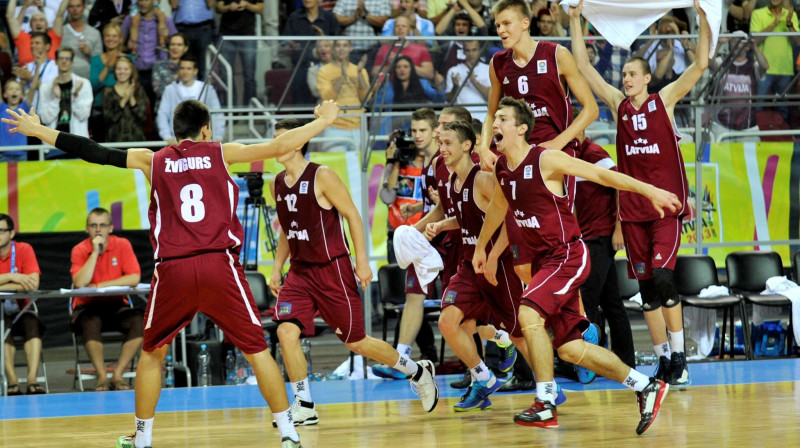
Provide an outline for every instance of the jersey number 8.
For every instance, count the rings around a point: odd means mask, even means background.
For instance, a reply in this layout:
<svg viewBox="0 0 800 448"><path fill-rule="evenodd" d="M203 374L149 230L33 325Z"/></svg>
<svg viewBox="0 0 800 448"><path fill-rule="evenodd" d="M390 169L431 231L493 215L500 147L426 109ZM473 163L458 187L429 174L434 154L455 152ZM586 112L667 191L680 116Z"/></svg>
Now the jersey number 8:
<svg viewBox="0 0 800 448"><path fill-rule="evenodd" d="M198 184L188 184L181 189L180 194L180 198L182 202L181 207L181 217L187 222L194 223L203 220L205 216L205 209L203 201L202 203L203 193L203 188Z"/></svg>

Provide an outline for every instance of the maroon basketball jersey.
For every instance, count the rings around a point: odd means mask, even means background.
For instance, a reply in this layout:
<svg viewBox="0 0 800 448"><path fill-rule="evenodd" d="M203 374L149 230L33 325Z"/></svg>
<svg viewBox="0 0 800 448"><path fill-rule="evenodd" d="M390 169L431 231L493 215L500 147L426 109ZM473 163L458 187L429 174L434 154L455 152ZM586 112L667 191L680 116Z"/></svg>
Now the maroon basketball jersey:
<svg viewBox="0 0 800 448"><path fill-rule="evenodd" d="M177 145L167 146L154 153L151 169L151 194L149 212L150 236L154 251L154 258L174 258L230 249L237 255L244 235L241 224L236 214L239 190L237 185L229 175L220 142L196 142L184 140Z"/></svg>
<svg viewBox="0 0 800 448"><path fill-rule="evenodd" d="M620 103L618 110L617 152L619 171L642 181L676 194L683 206L674 213L665 209L665 216L682 216L687 213L688 185L683 161L678 142L679 137L659 94L655 93L649 95L639 109L635 108L628 97ZM630 192L620 191L620 220L625 221L640 222L658 220L660 216L646 197Z"/></svg>
<svg viewBox="0 0 800 448"><path fill-rule="evenodd" d="M568 93L562 88L556 56L558 46L555 42L538 41L533 57L525 66L521 67L513 60L513 49L505 49L495 54L492 60L494 71L501 84L504 96L524 100L530 105L535 117L534 127L528 142L537 144L554 139L571 124L572 116L571 104Z"/></svg>
<svg viewBox="0 0 800 448"><path fill-rule="evenodd" d="M455 215L459 223L460 229L460 241L462 245L462 252L463 259L469 263L473 257L476 244L482 228L485 216L485 211L478 206L474 198L474 189L475 179L477 175L481 170L480 166L475 164L463 181L460 189L456 189L456 173L452 173L449 184L450 194L453 200L456 211ZM498 229L491 238L490 242L487 246L487 253L491 250L500 233L500 229ZM510 252L507 248L503 255L510 258Z"/></svg>
<svg viewBox="0 0 800 448"><path fill-rule="evenodd" d="M571 205L567 195L559 196L552 193L545 184L540 173L540 154L546 150L531 144L531 148L519 166L510 169L505 153L500 155L495 166L496 176L519 229L520 238L535 252L534 256L538 256L552 247L570 242L580 238L580 230L577 220L571 211Z"/></svg>
<svg viewBox="0 0 800 448"><path fill-rule="evenodd" d="M616 199L616 190L584 179L577 179L577 191L575 205L575 210L582 235L584 240L612 235L615 227L617 214ZM611 169L616 166L607 152L600 146L586 137L580 147L578 157L582 160L605 169Z"/></svg>
<svg viewBox="0 0 800 448"><path fill-rule="evenodd" d="M287 184L285 170L278 174L275 179L276 208L280 225L288 240L292 261L308 263L326 263L338 257L349 254L349 247L345 236L341 217L335 208L326 209L319 205L315 193L315 180L319 164L309 162L301 174L292 186Z"/></svg>

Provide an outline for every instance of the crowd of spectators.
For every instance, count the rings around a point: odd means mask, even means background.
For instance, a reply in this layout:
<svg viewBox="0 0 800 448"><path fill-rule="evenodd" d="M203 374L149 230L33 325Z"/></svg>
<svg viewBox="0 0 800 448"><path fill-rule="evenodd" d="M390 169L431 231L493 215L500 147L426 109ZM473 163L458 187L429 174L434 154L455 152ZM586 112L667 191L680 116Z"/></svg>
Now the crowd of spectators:
<svg viewBox="0 0 800 448"><path fill-rule="evenodd" d="M118 141L170 139L168 108L175 101L201 95L211 108L219 107L218 91L213 87L200 89L211 68L205 67L207 46L218 43L219 36L248 36L258 34L256 17L269 10L261 0L59 0L8 0L0 35L0 49L8 54L13 68L2 73L5 104L42 111L58 109L47 123L101 140ZM501 48L499 40L479 40L472 37L497 36L491 10L494 0L294 0L280 3L278 23L283 40L272 44L271 70L295 71L288 86L278 85L279 90L289 89L284 105L309 106L323 99L335 99L355 114L367 110L400 111L448 101L465 107L482 118L489 89L489 59ZM745 89L750 96L796 93L800 36L743 37L730 46L725 38L718 47L717 68L736 78L747 60L748 83L717 79L716 96L734 96L739 99L709 101L720 105L710 114L714 125L729 130L754 129L757 113L768 104L740 99ZM621 88L621 67L629 56L641 56L651 63L653 91L677 78L694 59L695 43L688 38L638 39L630 50L609 45L601 38L586 45L598 71L613 85ZM726 0L723 4L723 32L790 32L798 30L797 17L791 0ZM257 95L256 80L266 74L257 70L258 44L254 41L226 41L219 54L238 69L242 79L234 82L234 102L221 107L246 105ZM531 0L530 34L543 38L564 38L568 35L567 15L553 0ZM677 9L664 16L644 34L677 36L696 32L694 11ZM361 133L357 118L342 116L325 136L358 139ZM590 129L612 129L610 113L606 108ZM381 132L409 125L407 119L383 119ZM798 115L791 107L778 108L781 119L794 124ZM346 142L317 145L316 150L338 150L356 147ZM121 57L133 62L134 70L123 83L116 76L132 64L117 64ZM747 108L749 118L730 121L732 109ZM58 63L58 49L70 49L71 62ZM2 152L0 160L25 160L19 152ZM694 123L689 111L678 114L679 126ZM72 97L65 96L66 64L70 71ZM93 98L87 121L82 98L88 94ZM4 134L1 145L19 144L20 140ZM186 56L186 76L179 76L181 61ZM585 35L597 34L588 22L583 30ZM432 37L428 39L404 40L410 36ZM291 39L295 36L312 36L312 40ZM53 102L56 90L62 97ZM221 121L214 130L225 129Z"/></svg>

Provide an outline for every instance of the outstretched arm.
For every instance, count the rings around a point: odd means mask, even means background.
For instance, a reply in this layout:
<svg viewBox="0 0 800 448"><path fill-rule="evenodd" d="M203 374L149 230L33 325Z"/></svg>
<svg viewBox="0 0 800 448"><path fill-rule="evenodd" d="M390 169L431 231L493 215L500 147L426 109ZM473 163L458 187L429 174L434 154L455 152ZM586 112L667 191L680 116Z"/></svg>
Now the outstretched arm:
<svg viewBox="0 0 800 448"><path fill-rule="evenodd" d="M708 66L710 46L710 26L707 20L705 12L701 9L697 0L695 0L695 7L698 13L700 20L700 30L696 52L696 58L694 62L686 68L679 78L665 87L660 91L660 95L664 104L668 111L672 111L676 103L682 99L697 83Z"/></svg>
<svg viewBox="0 0 800 448"><path fill-rule="evenodd" d="M585 79L592 91L611 109L615 116L619 105L624 99L623 93L606 82L600 74L590 62L586 48L585 42L581 33L580 17L582 9L582 2L576 7L570 7L569 15L570 19L570 30L572 45L572 52L578 69Z"/></svg>
<svg viewBox="0 0 800 448"><path fill-rule="evenodd" d="M223 144L223 151L225 159L228 164L253 162L276 157L290 152L302 146L321 132L335 120L339 111L338 105L333 100L328 100L317 106L315 110L316 120L301 127L286 132L270 142L248 145L237 143L229 143Z"/></svg>

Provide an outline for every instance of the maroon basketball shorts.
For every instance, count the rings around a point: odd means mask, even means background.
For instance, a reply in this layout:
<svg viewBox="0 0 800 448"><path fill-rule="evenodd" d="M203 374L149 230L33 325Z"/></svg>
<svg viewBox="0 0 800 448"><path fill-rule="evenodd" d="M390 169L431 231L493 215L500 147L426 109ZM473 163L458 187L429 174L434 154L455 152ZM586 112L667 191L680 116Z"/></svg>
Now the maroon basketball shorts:
<svg viewBox="0 0 800 448"><path fill-rule="evenodd" d="M546 326L552 329L554 338L553 345L557 348L564 344L573 340L582 339L582 333L588 326L589 322L580 312L579 286L587 279L591 268L588 250L581 239L569 243L556 246L542 254L535 268L531 283L523 293L521 304L534 308L546 321Z"/></svg>
<svg viewBox="0 0 800 448"><path fill-rule="evenodd" d="M293 262L279 294L278 301L272 320L279 324L283 321L294 321L299 322L303 335L313 335L315 331L314 319L318 311L323 319L342 342L357 342L365 338L364 320L361 301L355 272L349 257L345 255L326 263L307 263Z"/></svg>
<svg viewBox="0 0 800 448"><path fill-rule="evenodd" d="M152 291L145 313L143 350L151 351L171 342L177 333L191 322L197 312L202 312L218 325L235 346L248 354L258 353L267 349L258 310L238 258L227 252L212 252L190 257L168 260L156 263L151 285Z"/></svg>
<svg viewBox="0 0 800 448"><path fill-rule="evenodd" d="M653 221L641 222L621 222L628 262L628 277L639 280L651 279L655 268L674 269L680 244L682 218L671 216Z"/></svg>
<svg viewBox="0 0 800 448"><path fill-rule="evenodd" d="M459 265L456 275L452 278L448 287L443 294L442 301L442 309L451 306L455 306L463 312L465 320L475 319L479 325L491 322L497 327L506 331L515 337L523 337L517 318L520 300L523 289L522 283L516 275L509 256L498 262L497 278L498 286L491 285L485 278L484 274L476 274L471 265L471 261L463 260Z"/></svg>
<svg viewBox="0 0 800 448"><path fill-rule="evenodd" d="M520 266L532 263L534 251L529 246L526 241L522 238L520 230L513 216L513 213L507 213L504 219L506 227L509 243L509 247L512 253L514 266Z"/></svg>

